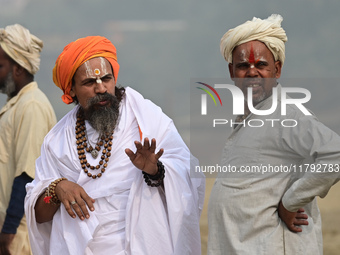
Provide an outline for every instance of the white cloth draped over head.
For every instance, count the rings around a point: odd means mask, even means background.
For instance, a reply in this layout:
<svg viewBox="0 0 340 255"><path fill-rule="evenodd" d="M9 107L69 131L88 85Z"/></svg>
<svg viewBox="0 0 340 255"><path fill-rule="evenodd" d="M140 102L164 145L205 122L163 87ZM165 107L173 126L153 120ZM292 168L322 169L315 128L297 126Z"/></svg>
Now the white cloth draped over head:
<svg viewBox="0 0 340 255"><path fill-rule="evenodd" d="M259 18L254 17L251 21L248 21L234 28L229 30L221 39L220 44L220 50L222 55L228 63L232 63L232 53L235 47L242 44L250 41L257 40L263 42L273 54L275 61L280 60L283 66L285 58L285 42L287 41L287 37L285 32L281 25L283 19L281 15L277 14L272 14L271 16L263 20Z"/></svg>
<svg viewBox="0 0 340 255"><path fill-rule="evenodd" d="M43 41L31 34L29 30L18 24L14 24L6 27L7 28L0 28L0 44L1 48L5 51L7 55L11 58L17 63L24 68L30 73L34 75L39 69L40 61L40 53L43 47Z"/></svg>

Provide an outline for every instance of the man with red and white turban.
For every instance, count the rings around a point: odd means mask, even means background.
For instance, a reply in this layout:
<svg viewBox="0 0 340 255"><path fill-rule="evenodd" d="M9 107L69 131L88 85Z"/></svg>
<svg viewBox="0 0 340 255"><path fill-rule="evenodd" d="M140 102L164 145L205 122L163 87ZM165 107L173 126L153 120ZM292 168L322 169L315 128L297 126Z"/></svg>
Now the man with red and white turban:
<svg viewBox="0 0 340 255"><path fill-rule="evenodd" d="M65 103L75 102L76 106L56 125L46 137L42 149L42 156L36 161L37 173L35 180L27 186L27 194L25 206L33 251L37 254L194 254L201 254L200 243L199 218L203 203L205 182L203 178L192 178L189 170L199 162L193 157L177 131L171 119L164 114L160 108L131 88L116 87L119 68L115 47L108 39L98 36L89 36L75 41L66 46L58 58L53 71L53 80L64 92L62 98Z"/></svg>
<svg viewBox="0 0 340 255"><path fill-rule="evenodd" d="M255 255L276 254L274 255L299 254L318 255L323 253L320 215L316 201L316 196L325 197L331 186L339 180L340 146L340 137L321 123L310 113L306 110L307 114L294 104L287 104L286 113L282 114L286 98L281 98L284 88L278 83L285 58L285 43L287 39L285 32L281 26L282 17L276 13L265 19L254 18L228 31L220 41L221 54L228 63L230 77L246 98L244 102L245 110L243 115L236 117L234 129L226 141L222 157L221 164L236 169L235 173L222 173L218 175L210 196L208 211L209 234L208 241L208 255L222 255L226 254L241 255L250 254ZM286 126L287 120L296 124ZM263 123L263 125L254 125L254 123ZM271 106L277 105L276 109Z"/></svg>

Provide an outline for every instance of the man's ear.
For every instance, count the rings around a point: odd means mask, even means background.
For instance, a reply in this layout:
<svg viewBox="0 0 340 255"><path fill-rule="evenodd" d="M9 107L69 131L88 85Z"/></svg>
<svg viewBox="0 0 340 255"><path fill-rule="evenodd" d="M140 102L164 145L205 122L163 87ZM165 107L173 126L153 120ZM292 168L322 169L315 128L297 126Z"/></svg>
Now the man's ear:
<svg viewBox="0 0 340 255"><path fill-rule="evenodd" d="M21 66L19 64L15 63L14 65L13 63L13 73L14 77L20 77L25 71L25 69Z"/></svg>
<svg viewBox="0 0 340 255"><path fill-rule="evenodd" d="M234 78L233 65L234 64L230 63L229 62L228 67L231 80L234 80Z"/></svg>
<svg viewBox="0 0 340 255"><path fill-rule="evenodd" d="M282 65L281 61L275 61L274 66L275 64L275 70L276 74L275 72L275 77L276 79L280 78L281 74Z"/></svg>
<svg viewBox="0 0 340 255"><path fill-rule="evenodd" d="M74 86L72 86L70 91L70 95L73 99L76 95L76 94L74 90Z"/></svg>

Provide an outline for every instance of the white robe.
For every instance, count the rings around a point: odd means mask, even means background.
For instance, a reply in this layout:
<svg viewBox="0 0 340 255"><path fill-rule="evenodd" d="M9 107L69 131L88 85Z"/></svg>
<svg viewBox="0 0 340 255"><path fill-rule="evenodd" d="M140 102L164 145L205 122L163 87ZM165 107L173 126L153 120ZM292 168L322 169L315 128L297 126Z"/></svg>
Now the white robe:
<svg viewBox="0 0 340 255"><path fill-rule="evenodd" d="M204 176L197 178L190 178L190 167L198 164L197 159L192 156L176 129L171 119L164 114L161 109L132 89L126 87L126 94L120 105L120 117L118 126L114 133L113 143L110 160L103 176L94 180L86 176L80 165L76 149L75 126L77 107L69 112L50 132L46 137L42 149L41 157L36 161L36 179L31 183L27 185L27 194L25 202L25 208L32 249L35 254L73 254L179 254L201 254L201 246L199 228L199 219L203 204L205 185ZM40 224L35 221L34 204L50 182L60 177L64 177L82 186L89 196L95 199L95 211L90 213L90 218L82 221L78 217L74 219L70 217L62 204L52 221ZM147 186L140 170L133 166L125 152L125 147L135 150L134 141L140 140L138 126L142 129L143 137L155 138L157 142L156 151L164 147L164 153L161 159L165 167L164 189ZM98 135L87 123L88 138L93 144ZM91 157L87 157L91 164L96 164L97 160L92 161Z"/></svg>
<svg viewBox="0 0 340 255"><path fill-rule="evenodd" d="M262 116L250 114L245 121L256 120L262 120L265 125L257 127L241 124L237 126L227 140L224 148L221 165L236 167L237 173L219 173L211 193L208 208L209 237L208 244L208 255L215 255L231 254L236 255L318 255L322 254L321 216L316 201L316 196L324 197L333 184L338 181L339 171L317 173L313 171L307 171L298 167L307 164L334 166L340 164L340 137L321 123L313 116L306 116L294 105L288 105L286 117L281 115L280 86L278 84L278 109L268 116ZM296 211L303 206L308 217L309 226L301 226L303 232L297 233L291 232L281 220L278 215L277 208L281 198L287 210ZM292 171L267 171L266 173L246 171L241 172L243 167L253 167L257 169L283 166ZM257 110L268 110L272 105L272 96L256 105ZM296 120L298 124L294 127L285 127L279 123L285 119ZM265 119L276 120L274 127L271 122ZM259 121L254 121L251 125L258 125ZM284 125L293 125L291 121Z"/></svg>

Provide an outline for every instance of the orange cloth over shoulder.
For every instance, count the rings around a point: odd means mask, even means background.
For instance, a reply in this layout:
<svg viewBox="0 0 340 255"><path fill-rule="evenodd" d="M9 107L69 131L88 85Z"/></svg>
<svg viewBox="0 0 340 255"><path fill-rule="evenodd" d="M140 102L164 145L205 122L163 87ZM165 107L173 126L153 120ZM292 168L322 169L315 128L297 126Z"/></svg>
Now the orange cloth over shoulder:
<svg viewBox="0 0 340 255"><path fill-rule="evenodd" d="M119 69L119 65L117 61L116 48L107 38L99 36L90 36L83 38L81 38L67 45L57 59L55 65L53 69L53 80L56 85L61 88L64 93L62 97L63 102L69 104L73 102L73 98L69 95L72 85L72 79L77 69L85 62L93 58L99 57L103 57L109 61L112 67L115 80L116 82L118 75Z"/></svg>

